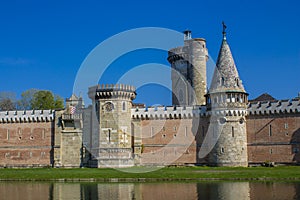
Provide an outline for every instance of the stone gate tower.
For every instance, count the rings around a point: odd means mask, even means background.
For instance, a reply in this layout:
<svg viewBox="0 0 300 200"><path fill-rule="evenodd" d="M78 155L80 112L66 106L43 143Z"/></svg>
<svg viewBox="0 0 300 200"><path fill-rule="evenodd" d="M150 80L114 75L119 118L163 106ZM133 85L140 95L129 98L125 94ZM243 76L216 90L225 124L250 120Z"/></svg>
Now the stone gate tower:
<svg viewBox="0 0 300 200"><path fill-rule="evenodd" d="M136 94L134 86L119 84L114 85L99 85L89 88L89 96L92 100L92 123L91 138L89 138L91 146L90 150L92 154L93 159L97 161L97 167L126 167L134 165L132 153L131 119L132 100L135 99Z"/></svg>
<svg viewBox="0 0 300 200"><path fill-rule="evenodd" d="M184 31L184 46L175 48L169 50L168 55L168 60L171 65L172 70L171 74L172 84L172 105L205 105L205 97L207 84L206 77L206 63L208 59L208 51L206 47L206 43L205 39L201 38L196 38L192 39L191 35L191 31L187 30L188 31Z"/></svg>
<svg viewBox="0 0 300 200"><path fill-rule="evenodd" d="M247 112L247 94L240 79L228 44L226 38L225 26L224 24L223 39L218 58L211 86L207 95L207 107L210 114L210 119L211 133L216 141L216 143L209 155L209 162L211 165L222 166L248 166L247 147L246 120L245 116Z"/></svg>

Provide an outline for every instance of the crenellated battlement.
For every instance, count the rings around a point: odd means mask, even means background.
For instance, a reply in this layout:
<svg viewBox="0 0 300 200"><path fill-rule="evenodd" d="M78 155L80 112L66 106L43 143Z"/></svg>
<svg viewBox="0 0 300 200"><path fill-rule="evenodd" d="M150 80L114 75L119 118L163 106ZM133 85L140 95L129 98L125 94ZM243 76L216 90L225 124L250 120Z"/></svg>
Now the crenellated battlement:
<svg viewBox="0 0 300 200"><path fill-rule="evenodd" d="M224 110L213 110L207 111L206 115L209 116L213 115L214 116L241 116L239 117L247 116L248 114L247 110L245 109L226 109Z"/></svg>
<svg viewBox="0 0 300 200"><path fill-rule="evenodd" d="M131 115L133 119L174 119L189 118L205 116L206 114L206 107L204 106L197 106L191 107L193 106L185 107L180 107L172 106L168 107L160 106L161 107L132 108L131 111Z"/></svg>
<svg viewBox="0 0 300 200"><path fill-rule="evenodd" d="M175 47L177 48L170 49L168 52L168 59L167 57L168 62L172 64L173 63L179 60L184 60L189 61L189 56L188 52L187 47Z"/></svg>
<svg viewBox="0 0 300 200"><path fill-rule="evenodd" d="M135 90L136 90L134 86L130 85L122 84L102 84L100 85L99 83L97 90L98 91L109 90L120 91L135 92Z"/></svg>
<svg viewBox="0 0 300 200"><path fill-rule="evenodd" d="M24 111L1 111L0 114L0 123L17 123L36 122L49 122L54 120L54 110L26 110Z"/></svg>
<svg viewBox="0 0 300 200"><path fill-rule="evenodd" d="M207 110L207 106L193 106L185 107L167 106L139 108L132 108L131 113L132 119L174 119L198 117L203 117L212 115L217 116L215 115L226 116L236 116L259 115L277 114L284 113L300 113L300 103L299 99L293 99L291 100L283 100L271 102L257 102L248 104L247 109L243 107L234 109L230 108L222 110Z"/></svg>
<svg viewBox="0 0 300 200"><path fill-rule="evenodd" d="M248 106L248 111L249 115L263 115L272 114L291 113L299 113L300 111L300 100L298 99L294 99L290 100L286 100L272 101L256 102L252 103L250 102Z"/></svg>
<svg viewBox="0 0 300 200"><path fill-rule="evenodd" d="M90 98L93 99L93 98L100 99L111 99L113 98L118 99L118 98L131 100L135 99L136 96L135 87L130 85L122 84L103 84L101 85L99 84L95 86L89 88L89 92L88 93Z"/></svg>

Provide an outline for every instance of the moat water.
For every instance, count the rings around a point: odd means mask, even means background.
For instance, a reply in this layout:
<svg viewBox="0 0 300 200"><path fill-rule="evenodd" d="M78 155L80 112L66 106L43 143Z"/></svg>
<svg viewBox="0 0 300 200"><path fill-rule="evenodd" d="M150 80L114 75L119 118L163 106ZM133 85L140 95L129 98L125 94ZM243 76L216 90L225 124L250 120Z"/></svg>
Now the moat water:
<svg viewBox="0 0 300 200"><path fill-rule="evenodd" d="M300 199L300 182L225 182L173 183L58 183L36 182L0 182L0 199L7 200L19 200L17 199L28 200L54 199L61 200L74 200L78 199L87 200L105 199L110 200L131 200L135 199L152 200L161 200L192 199L190 200L198 199L211 200L209 199L236 200L258 199L269 200Z"/></svg>

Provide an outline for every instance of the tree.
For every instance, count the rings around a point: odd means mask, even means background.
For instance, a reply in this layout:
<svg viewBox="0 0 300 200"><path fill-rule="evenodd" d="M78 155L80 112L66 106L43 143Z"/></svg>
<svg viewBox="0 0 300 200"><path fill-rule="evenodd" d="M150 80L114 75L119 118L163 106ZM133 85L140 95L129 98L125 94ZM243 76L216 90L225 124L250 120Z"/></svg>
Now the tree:
<svg viewBox="0 0 300 200"><path fill-rule="evenodd" d="M55 105L54 108L57 109L63 109L64 107L64 101L59 95L55 95L54 101Z"/></svg>
<svg viewBox="0 0 300 200"><path fill-rule="evenodd" d="M51 91L41 90L34 93L33 97L31 101L31 108L36 110L55 109L63 109L64 107L62 98L56 95L55 94L55 99L53 94Z"/></svg>
<svg viewBox="0 0 300 200"><path fill-rule="evenodd" d="M16 94L13 92L0 92L0 110L2 111L15 110L16 108L16 102L15 104L16 98Z"/></svg>
<svg viewBox="0 0 300 200"><path fill-rule="evenodd" d="M0 91L0 100L7 99L9 99L13 102L15 102L16 98L16 94L13 92L6 91L2 91L1 93Z"/></svg>
<svg viewBox="0 0 300 200"><path fill-rule="evenodd" d="M7 98L2 98L0 101L0 110L3 111L15 110L16 108L15 104L11 99Z"/></svg>
<svg viewBox="0 0 300 200"><path fill-rule="evenodd" d="M17 104L18 104L18 109L24 110L28 110L32 109L31 106L31 102L35 93L39 91L36 89L30 89L25 91L21 93L21 99L19 100Z"/></svg>

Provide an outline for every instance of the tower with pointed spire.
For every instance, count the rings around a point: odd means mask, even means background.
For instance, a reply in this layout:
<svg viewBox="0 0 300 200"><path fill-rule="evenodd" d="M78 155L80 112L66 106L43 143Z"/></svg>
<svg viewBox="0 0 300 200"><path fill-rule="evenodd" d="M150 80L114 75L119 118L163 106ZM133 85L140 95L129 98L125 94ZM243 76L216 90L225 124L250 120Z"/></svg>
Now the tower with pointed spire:
<svg viewBox="0 0 300 200"><path fill-rule="evenodd" d="M212 131L216 141L216 143L209 155L209 164L217 166L248 166L247 147L246 120L247 106L248 96L240 79L232 54L226 38L226 27L223 22L223 38L217 61L217 62L212 81L208 94L206 96L207 109L210 114L210 126L213 126Z"/></svg>

